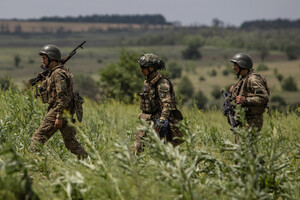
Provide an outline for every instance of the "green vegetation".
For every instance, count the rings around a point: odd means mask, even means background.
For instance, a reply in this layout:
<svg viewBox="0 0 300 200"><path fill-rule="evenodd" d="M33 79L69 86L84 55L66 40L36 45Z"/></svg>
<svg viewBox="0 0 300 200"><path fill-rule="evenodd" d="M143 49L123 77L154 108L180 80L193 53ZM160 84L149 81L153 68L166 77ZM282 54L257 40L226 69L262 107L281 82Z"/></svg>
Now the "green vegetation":
<svg viewBox="0 0 300 200"><path fill-rule="evenodd" d="M138 121L139 108L137 104L131 105L112 100L101 104L87 99L84 104L84 122L75 125L78 131L77 137L87 150L91 158L80 162L73 154L66 150L60 134L56 133L41 149L40 153L34 153L29 150L30 138L41 122L46 108L39 99L35 99L33 90L22 92L8 90L0 93L0 166L1 170L0 183L0 194L7 199L19 199L25 196L32 199L186 199L300 199L299 175L300 171L299 131L300 123L297 111L282 113L274 111L265 115L264 127L259 135L252 131L247 132L242 129L237 130L242 142L240 146L232 144L234 137L226 120L221 111L214 109L203 112L195 108L181 108L185 119L180 126L186 138L186 142L175 149L171 146L160 141L153 129ZM147 132L146 149L140 156L133 156L130 152L130 147L134 139L134 134L139 124Z"/></svg>

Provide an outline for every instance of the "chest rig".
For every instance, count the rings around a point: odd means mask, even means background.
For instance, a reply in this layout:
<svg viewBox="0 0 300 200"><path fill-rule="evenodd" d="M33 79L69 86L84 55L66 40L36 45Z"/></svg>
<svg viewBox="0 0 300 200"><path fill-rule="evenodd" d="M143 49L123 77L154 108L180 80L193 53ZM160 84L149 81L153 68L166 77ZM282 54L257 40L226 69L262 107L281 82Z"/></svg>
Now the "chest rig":
<svg viewBox="0 0 300 200"><path fill-rule="evenodd" d="M160 108L159 98L157 89L157 85L162 78L162 75L158 74L153 78L154 79L144 81L144 88L142 92L140 94L140 109L144 112L142 113L151 114L155 114L159 112Z"/></svg>

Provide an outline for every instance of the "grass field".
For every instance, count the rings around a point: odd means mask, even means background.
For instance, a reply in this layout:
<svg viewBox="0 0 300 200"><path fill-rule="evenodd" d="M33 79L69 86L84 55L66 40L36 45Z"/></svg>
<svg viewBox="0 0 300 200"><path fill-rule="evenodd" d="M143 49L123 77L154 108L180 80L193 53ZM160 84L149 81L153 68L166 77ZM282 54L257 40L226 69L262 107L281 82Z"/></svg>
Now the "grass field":
<svg viewBox="0 0 300 200"><path fill-rule="evenodd" d="M254 132L246 132L241 129L237 130L243 140L240 146L233 145L234 138L226 119L220 110L214 109L204 112L195 108L180 108L185 118L180 126L185 135L186 142L178 147L163 144L152 129L142 124L138 120L139 109L137 104L131 105L109 100L100 104L87 98L84 104L84 122L75 124L78 131L77 138L84 145L91 158L84 161L78 161L75 156L66 150L60 134L56 133L41 149L39 153L31 152L29 146L31 137L43 118L46 108L39 99L34 99L34 92L30 90L22 93L17 91L0 92L0 198L13 200L27 198L38 199L300 199L300 186L299 182L300 170L300 143L299 132L300 128L299 111L288 112L284 114L274 111L264 116L265 122L262 130L258 135ZM130 147L134 139L134 134L140 124L148 134L145 151L139 156L135 156L130 153Z"/></svg>

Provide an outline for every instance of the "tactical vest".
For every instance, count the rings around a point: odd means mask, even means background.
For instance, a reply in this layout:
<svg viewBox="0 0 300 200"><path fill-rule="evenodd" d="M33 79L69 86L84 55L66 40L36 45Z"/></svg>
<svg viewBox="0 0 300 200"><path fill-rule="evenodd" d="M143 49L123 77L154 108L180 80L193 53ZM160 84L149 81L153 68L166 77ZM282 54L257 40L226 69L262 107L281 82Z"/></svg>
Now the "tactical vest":
<svg viewBox="0 0 300 200"><path fill-rule="evenodd" d="M173 86L171 82L165 77L159 74L151 80L149 81L145 81L144 84L144 88L143 92L140 93L140 109L144 112L142 113L151 114L156 114L162 111L162 103L159 97L158 90L158 84L164 79L168 81L170 85L170 89L171 101L172 101L171 106L175 111L176 107L175 98L175 94L173 90Z"/></svg>

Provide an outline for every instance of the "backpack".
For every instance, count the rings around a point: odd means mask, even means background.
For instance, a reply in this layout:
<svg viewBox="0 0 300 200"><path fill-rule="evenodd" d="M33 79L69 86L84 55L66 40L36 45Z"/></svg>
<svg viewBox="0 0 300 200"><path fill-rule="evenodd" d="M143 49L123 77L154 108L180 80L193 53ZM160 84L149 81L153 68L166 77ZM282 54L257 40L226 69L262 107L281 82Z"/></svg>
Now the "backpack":
<svg viewBox="0 0 300 200"><path fill-rule="evenodd" d="M81 122L83 117L83 109L82 105L84 102L84 100L80 95L78 91L75 91L73 94L73 100L72 98L73 103L72 108L73 112L71 113L75 113L79 122Z"/></svg>

